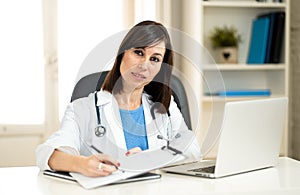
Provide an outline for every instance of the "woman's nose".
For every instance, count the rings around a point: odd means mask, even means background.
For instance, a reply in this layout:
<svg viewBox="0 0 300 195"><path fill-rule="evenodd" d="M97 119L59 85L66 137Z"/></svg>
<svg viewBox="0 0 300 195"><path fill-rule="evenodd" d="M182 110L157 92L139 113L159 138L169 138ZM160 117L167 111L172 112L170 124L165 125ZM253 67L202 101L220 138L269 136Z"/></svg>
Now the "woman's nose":
<svg viewBox="0 0 300 195"><path fill-rule="evenodd" d="M143 69L147 69L148 66L150 62L150 60L144 59L140 61L138 67Z"/></svg>

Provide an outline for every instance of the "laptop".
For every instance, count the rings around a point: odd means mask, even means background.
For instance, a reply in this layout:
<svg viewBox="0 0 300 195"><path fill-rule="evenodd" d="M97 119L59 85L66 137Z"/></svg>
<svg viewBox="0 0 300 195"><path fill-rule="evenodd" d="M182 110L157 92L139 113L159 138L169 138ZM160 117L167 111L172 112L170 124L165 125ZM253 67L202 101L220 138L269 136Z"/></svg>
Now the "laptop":
<svg viewBox="0 0 300 195"><path fill-rule="evenodd" d="M283 131L286 122L287 114L288 99L284 97L282 98L273 98L232 102L228 102L225 104L224 115L221 132L219 138L219 143L217 156L215 161L201 161L163 168L162 170L166 172L205 177L212 178L217 178L242 173L271 167L276 165L279 156Z"/></svg>

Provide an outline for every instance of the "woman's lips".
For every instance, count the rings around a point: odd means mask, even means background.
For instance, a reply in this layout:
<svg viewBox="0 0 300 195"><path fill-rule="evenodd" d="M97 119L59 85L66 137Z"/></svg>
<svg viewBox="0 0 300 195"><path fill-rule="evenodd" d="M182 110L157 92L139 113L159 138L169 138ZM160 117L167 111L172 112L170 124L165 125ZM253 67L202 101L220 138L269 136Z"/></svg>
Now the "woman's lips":
<svg viewBox="0 0 300 195"><path fill-rule="evenodd" d="M132 72L131 74L135 77L139 79L146 79L146 77L142 74L140 74Z"/></svg>

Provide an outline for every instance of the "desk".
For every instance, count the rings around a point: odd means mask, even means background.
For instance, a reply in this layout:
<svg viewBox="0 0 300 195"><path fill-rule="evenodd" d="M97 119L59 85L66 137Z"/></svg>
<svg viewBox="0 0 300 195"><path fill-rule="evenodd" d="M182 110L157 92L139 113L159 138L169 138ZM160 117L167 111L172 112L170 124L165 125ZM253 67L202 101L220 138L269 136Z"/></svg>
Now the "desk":
<svg viewBox="0 0 300 195"><path fill-rule="evenodd" d="M0 168L0 195L17 194L65 194L69 195L82 194L112 195L119 194L137 195L144 194L154 195L165 194L177 195L188 194L260 194L264 195L269 194L275 195L280 194L300 194L300 162L286 157L281 157L276 167L217 179L208 179L174 174L162 173L162 178L157 180L153 180L131 183L105 186L90 190L85 190L75 182L60 179L56 179L42 174L37 167L22 167Z"/></svg>

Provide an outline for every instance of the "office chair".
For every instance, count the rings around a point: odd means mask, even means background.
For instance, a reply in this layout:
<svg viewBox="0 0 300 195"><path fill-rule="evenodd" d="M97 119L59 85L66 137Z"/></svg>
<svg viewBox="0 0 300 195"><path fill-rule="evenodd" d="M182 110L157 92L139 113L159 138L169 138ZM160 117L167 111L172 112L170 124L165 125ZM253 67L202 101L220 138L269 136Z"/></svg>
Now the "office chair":
<svg viewBox="0 0 300 195"><path fill-rule="evenodd" d="M109 71L102 71L104 72L99 72L88 75L80 79L75 86L73 90L71 98L71 102L77 99L82 97L86 97L91 93L95 91L99 91ZM186 92L182 83L177 76L173 75L171 77L171 82L172 94L174 98L174 100L177 104L177 106L181 112L188 128L191 129L191 122L188 103Z"/></svg>

